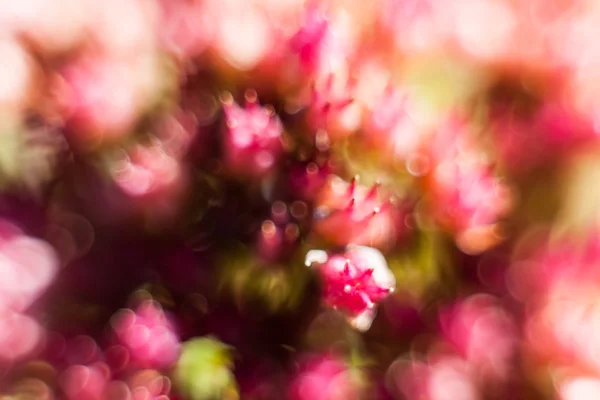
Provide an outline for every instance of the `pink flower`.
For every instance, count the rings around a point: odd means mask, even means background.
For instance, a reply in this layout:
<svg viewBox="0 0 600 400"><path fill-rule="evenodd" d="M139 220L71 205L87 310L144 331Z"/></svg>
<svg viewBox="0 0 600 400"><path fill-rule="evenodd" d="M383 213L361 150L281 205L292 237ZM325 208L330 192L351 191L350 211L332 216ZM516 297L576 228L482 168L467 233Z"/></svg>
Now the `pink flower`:
<svg viewBox="0 0 600 400"><path fill-rule="evenodd" d="M510 191L500 178L495 175L491 164L484 159L484 154L475 146L467 135L464 124L454 118L443 125L433 143L431 158L435 165L427 178L427 190L438 223L455 234L459 248L468 253L479 253L499 241L495 228L500 219L508 213L511 204Z"/></svg>
<svg viewBox="0 0 600 400"><path fill-rule="evenodd" d="M202 53L208 45L213 36L215 27L215 22L210 20L210 16L203 2L182 0L173 1L169 0L159 0L161 13L160 26L158 30L159 35L165 47L172 52L181 57L193 57Z"/></svg>
<svg viewBox="0 0 600 400"><path fill-rule="evenodd" d="M43 328L33 319L23 314L9 310L2 310L0 313L0 361L12 362L28 355L32 353L40 343L43 336Z"/></svg>
<svg viewBox="0 0 600 400"><path fill-rule="evenodd" d="M319 273L323 282L323 301L327 306L340 310L346 314L351 324L359 330L368 330L376 315L375 306L393 292L395 285L395 277L388 267L384 257L378 250L372 248L360 246L349 246L343 254L337 254L330 256L320 250L312 250L307 253L306 260L306 265L319 264Z"/></svg>
<svg viewBox="0 0 600 400"><path fill-rule="evenodd" d="M291 38L290 43L291 50L298 55L300 63L304 70L313 76L320 75L327 72L332 72L332 67L334 67L345 59L345 55L340 40L335 35L331 28L330 23L322 11L315 5L309 7L306 13L306 20L300 30Z"/></svg>
<svg viewBox="0 0 600 400"><path fill-rule="evenodd" d="M328 135L335 137L344 137L354 132L358 127L361 115L359 105L353 104L354 100L351 94L353 90L353 83L348 81L344 81L343 74L327 74L323 79L316 80L312 87L312 95L307 117L309 125L314 131L325 130Z"/></svg>
<svg viewBox="0 0 600 400"><path fill-rule="evenodd" d="M484 377L497 378L506 378L510 372L511 362L516 350L517 338L517 328L514 322L510 317L500 306L494 297L482 294L473 296L459 303L443 312L440 317L443 331L447 338L459 351L472 366Z"/></svg>
<svg viewBox="0 0 600 400"><path fill-rule="evenodd" d="M118 139L129 133L137 118L144 100L138 86L141 72L135 66L121 60L116 60L98 56L87 56L82 58L67 66L61 73L60 78L55 81L53 87L55 99L60 108L63 116L71 128L75 130L73 139L77 142L87 145L92 144L96 145L101 141Z"/></svg>
<svg viewBox="0 0 600 400"><path fill-rule="evenodd" d="M273 107L261 107L257 102L257 96L255 91L249 90L246 94L246 103L243 108L237 105L229 94L223 104L226 122L225 145L225 163L232 172L246 176L260 176L274 168L277 160L282 150L281 137L283 129L281 122L274 112Z"/></svg>
<svg viewBox="0 0 600 400"><path fill-rule="evenodd" d="M332 355L320 355L308 358L302 365L300 370L291 385L289 396L290 400L324 400L359 399L361 391L361 384L359 372L351 370L347 364L341 359Z"/></svg>
<svg viewBox="0 0 600 400"><path fill-rule="evenodd" d="M167 368L175 362L179 354L180 343L173 326L159 306L152 301L147 301L140 305L135 312L129 309L121 311L113 318L112 325L119 342L127 348L134 363L144 368Z"/></svg>
<svg viewBox="0 0 600 400"><path fill-rule="evenodd" d="M385 155L389 155L394 159L406 160L409 155L416 150L420 143L420 139L419 132L416 125L408 114L406 109L407 101L407 95L392 86L388 86L375 106L369 115L366 127L367 130L366 139Z"/></svg>
<svg viewBox="0 0 600 400"><path fill-rule="evenodd" d="M110 369L105 363L96 363L89 365L74 365L69 367L60 375L59 380L61 388L67 400L104 400L103 395L110 380Z"/></svg>
<svg viewBox="0 0 600 400"><path fill-rule="evenodd" d="M563 284L557 287L542 300L537 307L532 307L528 317L526 333L529 346L540 359L548 362L553 365L570 367L600 375L600 341L597 336L597 332L600 325L600 303L597 299L600 292L598 285L591 283L581 283L574 285Z"/></svg>
<svg viewBox="0 0 600 400"><path fill-rule="evenodd" d="M332 243L339 245L354 244L378 247L385 247L392 243L396 237L395 210L389 202L381 199L379 185L369 188L359 185L354 178L349 184L336 176L331 176L327 184L320 192L316 201L314 231Z"/></svg>
<svg viewBox="0 0 600 400"><path fill-rule="evenodd" d="M400 397L409 400L451 400L455 399L468 400L477 400L482 398L467 363L463 360L452 356L442 356L428 363L417 361L398 361L392 365L388 371L391 384Z"/></svg>
<svg viewBox="0 0 600 400"><path fill-rule="evenodd" d="M564 287L567 291L571 288L580 286L584 283L597 282L600 278L600 270L596 267L600 262L600 235L596 231L587 232L587 238L583 241L579 236L568 237L561 237L559 241L550 240L546 236L549 232L540 232L540 236L530 243L526 256L522 261L528 266L524 269L522 263L515 263L508 272L508 281L512 292L520 299L526 301L536 301L549 295Z"/></svg>
<svg viewBox="0 0 600 400"><path fill-rule="evenodd" d="M511 105L498 105L494 106L492 123L495 142L506 167L513 170L520 171L540 166L540 164L551 163L558 157L564 156L579 146L597 141L597 133L595 133L592 119L569 107L563 107L557 99L550 99L543 104L531 114L525 115L515 114Z"/></svg>
<svg viewBox="0 0 600 400"><path fill-rule="evenodd" d="M53 248L43 241L26 235L17 227L6 221L0 221L0 308L20 312L24 311L42 294L52 281L58 269L58 260Z"/></svg>
<svg viewBox="0 0 600 400"><path fill-rule="evenodd" d="M114 173L114 178L118 186L129 195L133 197L141 197L158 194L164 194L177 186L181 183L182 173L179 161L166 152L161 143L158 141L151 146L145 146L139 145L132 150L127 157L120 161Z"/></svg>
<svg viewBox="0 0 600 400"><path fill-rule="evenodd" d="M214 32L210 45L214 51L213 55L217 56L216 62L220 64L219 68L227 70L233 66L234 70L243 71L259 70L262 63L272 57L274 53L278 53L281 45L285 43L275 22L265 9L255 2L247 2L236 0L209 0L205 2L210 20L209 25L215 23Z"/></svg>
<svg viewBox="0 0 600 400"><path fill-rule="evenodd" d="M383 0L383 4L380 8L380 20L383 26L388 29L393 36L396 45L401 51L414 52L425 51L438 48L443 45L446 40L447 33L437 19L439 19L437 9L431 0Z"/></svg>

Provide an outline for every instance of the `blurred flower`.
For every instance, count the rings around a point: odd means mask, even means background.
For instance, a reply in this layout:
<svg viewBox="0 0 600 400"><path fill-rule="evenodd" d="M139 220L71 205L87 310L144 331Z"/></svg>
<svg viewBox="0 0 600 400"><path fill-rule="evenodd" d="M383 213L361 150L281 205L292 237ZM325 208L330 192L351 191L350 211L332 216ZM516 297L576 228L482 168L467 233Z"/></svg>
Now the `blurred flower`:
<svg viewBox="0 0 600 400"><path fill-rule="evenodd" d="M231 371L232 363L229 347L215 339L209 337L193 338L182 345L182 352L177 364L174 374L178 388L192 400L208 400L216 398L227 400L238 399L237 385Z"/></svg>
<svg viewBox="0 0 600 400"><path fill-rule="evenodd" d="M325 76L321 79L317 78L312 87L312 96L308 108L307 120L310 127L313 131L325 130L326 134L334 138L345 137L352 134L358 129L361 118L361 109L359 104L353 104L354 100L352 96L353 87L353 83L346 79L344 73L332 73Z"/></svg>
<svg viewBox="0 0 600 400"><path fill-rule="evenodd" d="M197 56L203 52L213 38L215 26L215 21L211 20L205 2L199 1L177 0L179 1L164 0L160 0L160 27L158 33L165 47L178 56L187 58Z"/></svg>
<svg viewBox="0 0 600 400"><path fill-rule="evenodd" d="M600 308L597 300L599 289L582 283L575 286L562 285L560 289L553 291L541 305L530 313L527 328L527 338L531 347L541 359L549 362L554 365L561 365L570 366L600 374L600 343L595 336L600 319Z"/></svg>
<svg viewBox="0 0 600 400"><path fill-rule="evenodd" d="M182 174L181 167L177 159L175 159L164 150L161 142L157 141L152 146L143 146L139 145L129 152L129 156L120 162L114 172L115 180L117 184L124 192L133 197L141 197L153 195L164 195L170 192L176 192L175 188L181 184Z"/></svg>
<svg viewBox="0 0 600 400"><path fill-rule="evenodd" d="M0 363L5 362L14 362L32 353L41 342L43 338L43 328L32 318L20 313L9 310L2 310L0 313Z"/></svg>
<svg viewBox="0 0 600 400"><path fill-rule="evenodd" d="M442 45L445 39L445 34L444 25L440 23L439 18L436 13L437 9L435 3L430 0L383 0L380 9L380 20L383 26L390 31L395 41L396 46L402 51L415 52L434 50Z"/></svg>
<svg viewBox="0 0 600 400"><path fill-rule="evenodd" d="M515 293L529 306L525 328L527 345L541 362L556 367L567 367L596 374L600 374L600 343L596 334L600 321L600 312L598 276L599 272L597 268L600 246L596 232L588 232L588 236L585 240L575 237L563 237L559 243L549 242L539 247L526 263L516 263L511 277L512 287ZM517 280L517 268L527 266L527 270L520 274L522 279Z"/></svg>
<svg viewBox="0 0 600 400"><path fill-rule="evenodd" d="M57 272L58 264L57 256L52 248L42 240L27 236L17 227L2 219L0 223L0 276L0 301L1 309L8 309L19 312L25 311L44 291L52 281Z"/></svg>
<svg viewBox="0 0 600 400"><path fill-rule="evenodd" d="M255 1L225 0L207 1L209 6L208 11L210 17L216 24L214 38L211 42L211 46L216 52L220 59L236 69L244 71L252 70L270 55L276 49L279 42L285 40L277 31L267 12L260 7Z"/></svg>
<svg viewBox="0 0 600 400"><path fill-rule="evenodd" d="M113 141L129 134L141 113L152 103L154 92L164 83L155 81L158 65L153 57L145 55L130 59L120 59L97 55L88 55L81 57L63 69L53 83L53 94L62 114L72 131L71 139L78 144L96 146L106 141Z"/></svg>
<svg viewBox="0 0 600 400"><path fill-rule="evenodd" d="M110 369L105 363L95 363L90 365L74 365L69 367L61 373L59 380L60 386L64 395L67 400L104 400L103 395L110 381Z"/></svg>
<svg viewBox="0 0 600 400"><path fill-rule="evenodd" d="M548 97L534 110L525 115L520 115L511 109L516 105L494 105L492 113L492 125L495 142L506 167L515 171L524 171L553 162L559 157L564 157L584 145L596 142L598 138L597 134L594 130L594 124L593 120L572 108L563 106L560 101Z"/></svg>
<svg viewBox="0 0 600 400"><path fill-rule="evenodd" d="M515 355L517 342L517 328L515 323L511 318L500 306L497 299L491 296L481 294L472 296L443 312L440 317L442 329L447 339L456 346L459 351L482 378L507 379L511 370L512 359Z"/></svg>
<svg viewBox="0 0 600 400"><path fill-rule="evenodd" d="M374 146L386 157L388 156L394 159L406 160L417 148L420 144L420 137L418 128L407 112L407 108L408 96L395 87L389 85L381 95L379 100L370 112L368 118L366 125L366 140Z"/></svg>
<svg viewBox="0 0 600 400"><path fill-rule="evenodd" d="M502 0L476 0L472 1L458 1L448 6L455 22L453 29L454 38L467 53L479 60L488 61L504 61L513 49L512 45L518 21L514 11L509 2ZM486 20L485 27L479 22Z"/></svg>
<svg viewBox="0 0 600 400"><path fill-rule="evenodd" d="M410 400L449 400L453 399L470 400L476 400L482 398L466 362L458 358L450 356L442 356L428 363L416 361L395 362L388 371L391 384L401 397Z"/></svg>
<svg viewBox="0 0 600 400"><path fill-rule="evenodd" d="M161 375L158 371L152 370L142 370L137 372L127 379L127 385L131 393L131 400L169 400L169 395L171 387L171 383L168 377Z"/></svg>
<svg viewBox="0 0 600 400"><path fill-rule="evenodd" d="M306 201L313 201L326 183L329 176L331 174L332 168L329 162L321 164L314 162L310 162L306 163L301 163L293 166L289 176L291 189L296 196Z"/></svg>
<svg viewBox="0 0 600 400"><path fill-rule="evenodd" d="M304 24L296 34L291 38L290 43L291 50L298 55L300 64L307 73L312 76L317 76L333 72L340 64L344 64L346 55L339 37L337 37L332 29L331 24L315 1L307 7Z"/></svg>
<svg viewBox="0 0 600 400"><path fill-rule="evenodd" d="M389 269L383 255L376 249L360 246L349 246L344 253L330 256L320 250L310 250L306 256L306 265L310 266L314 263L319 264L319 273L323 281L323 300L328 306L343 311L348 317L351 324L358 330L365 331L369 329L376 315L375 305L393 292L395 285L395 277Z"/></svg>
<svg viewBox="0 0 600 400"><path fill-rule="evenodd" d="M118 0L106 0L104 1L90 1L88 13L95 17L90 19L89 30L94 40L104 51L110 57L118 58L123 57L141 56L146 52L152 50L156 45L156 35L152 28L156 13L156 3L139 0L132 0L124 4Z"/></svg>
<svg viewBox="0 0 600 400"><path fill-rule="evenodd" d="M329 354L323 355L315 355L305 359L290 386L289 400L325 400L358 399L362 398L365 377L361 375L360 369L354 369L337 356Z"/></svg>
<svg viewBox="0 0 600 400"><path fill-rule="evenodd" d="M135 82L127 65L117 63L107 60L83 60L78 63L68 66L63 73L64 80L57 88L57 100L64 105L65 118L80 132L84 133L89 132L93 139L95 135L108 135L118 137L127 133L132 128L137 112L137 104L138 100L135 95L135 91L132 86ZM114 92L114 87L119 87L119 93Z"/></svg>
<svg viewBox="0 0 600 400"><path fill-rule="evenodd" d="M160 369L167 368L175 362L179 354L179 340L170 321L158 304L153 301L145 301L134 311L128 309L121 311L113 317L112 326L120 343L126 347L133 362L143 368L155 368Z"/></svg>
<svg viewBox="0 0 600 400"><path fill-rule="evenodd" d="M261 107L257 102L257 95L255 91L250 90L246 92L246 103L243 108L237 105L228 93L223 104L226 122L225 151L225 163L233 172L246 176L260 176L274 168L282 150L281 139L283 128L279 119L275 114L272 107Z"/></svg>
<svg viewBox="0 0 600 400"><path fill-rule="evenodd" d="M369 189L358 184L355 177L349 184L336 176L330 176L327 183L320 191L316 200L314 215L314 231L336 245L356 244L377 247L386 247L393 243L396 237L395 210L392 204L388 201L381 199L379 184L375 185Z"/></svg>
<svg viewBox="0 0 600 400"><path fill-rule="evenodd" d="M427 179L430 200L438 223L455 234L459 248L468 253L478 253L492 246L500 239L496 230L496 226L500 219L506 215L511 205L510 191L500 178L495 175L490 164L468 138L464 125L456 120L451 120L441 127L433 144L432 160L435 164Z"/></svg>

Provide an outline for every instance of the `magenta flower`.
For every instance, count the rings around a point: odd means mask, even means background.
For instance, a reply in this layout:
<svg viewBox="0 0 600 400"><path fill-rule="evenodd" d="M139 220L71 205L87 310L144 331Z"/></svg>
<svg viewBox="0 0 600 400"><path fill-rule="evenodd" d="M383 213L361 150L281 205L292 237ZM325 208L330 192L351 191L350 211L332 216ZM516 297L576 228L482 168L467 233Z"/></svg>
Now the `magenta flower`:
<svg viewBox="0 0 600 400"><path fill-rule="evenodd" d="M282 124L274 112L273 107L262 107L257 102L257 96L255 91L250 90L246 92L246 102L243 108L237 105L229 94L223 103L226 123L225 144L225 163L232 172L246 176L259 176L273 169L282 150L281 137L283 130Z"/></svg>
<svg viewBox="0 0 600 400"><path fill-rule="evenodd" d="M592 119L573 109L562 105L560 100L554 99L548 99L531 114L523 116L516 114L511 105L497 105L493 111L493 119L492 123L495 142L506 167L518 171L529 170L542 164L552 163L557 157L563 157L574 150L579 146L596 142L598 138Z"/></svg>
<svg viewBox="0 0 600 400"><path fill-rule="evenodd" d="M334 80L338 75L332 73L327 75L322 79L317 80L312 87L312 97L309 105L307 118L310 127L316 131L321 130L325 130L328 135L335 137L343 137L352 133L357 127L360 120L360 115L359 111L352 107L354 100L352 96L353 87L354 83L346 81L341 84Z"/></svg>
<svg viewBox="0 0 600 400"><path fill-rule="evenodd" d="M332 243L339 245L354 244L378 247L385 247L393 242L396 237L395 211L390 202L381 198L379 185L367 188L358 184L355 177L349 184L336 176L331 176L328 182L320 192L316 201L314 231Z"/></svg>
<svg viewBox="0 0 600 400"><path fill-rule="evenodd" d="M343 50L341 41L335 35L331 28L330 23L322 11L316 6L310 6L306 13L306 20L300 30L291 38L290 43L291 50L298 55L300 64L304 70L308 72L311 76L316 76L333 71L331 70L346 58Z"/></svg>
<svg viewBox="0 0 600 400"><path fill-rule="evenodd" d="M306 256L306 265L319 264L319 273L323 282L323 301L328 306L341 311L346 314L351 324L358 330L366 330L371 326L376 314L375 305L384 299L395 289L395 277L388 267L384 257L377 249L361 246L349 246L343 254L337 254L329 256L323 250L310 250Z"/></svg>
<svg viewBox="0 0 600 400"><path fill-rule="evenodd" d="M357 399L361 398L361 377L358 371L353 371L343 360L336 356L327 354L328 355L321 355L313 356L305 360L290 387L289 400L320 400Z"/></svg>
<svg viewBox="0 0 600 400"><path fill-rule="evenodd" d="M128 349L132 362L144 368L167 368L175 362L179 354L180 343L172 324L159 305L150 300L142 304L134 311L127 309L120 312L112 318L112 326L119 342Z"/></svg>

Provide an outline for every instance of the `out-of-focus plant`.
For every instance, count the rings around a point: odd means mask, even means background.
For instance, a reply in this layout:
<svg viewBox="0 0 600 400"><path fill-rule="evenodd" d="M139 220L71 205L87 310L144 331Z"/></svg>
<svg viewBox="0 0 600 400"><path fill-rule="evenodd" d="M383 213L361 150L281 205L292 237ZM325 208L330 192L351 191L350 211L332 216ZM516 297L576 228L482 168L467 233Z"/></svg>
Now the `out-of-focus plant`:
<svg viewBox="0 0 600 400"><path fill-rule="evenodd" d="M219 341L210 337L192 339L182 344L182 352L175 369L174 375L178 386L182 392L187 394L193 400L234 399L239 398L235 379L231 371L232 361L231 348Z"/></svg>

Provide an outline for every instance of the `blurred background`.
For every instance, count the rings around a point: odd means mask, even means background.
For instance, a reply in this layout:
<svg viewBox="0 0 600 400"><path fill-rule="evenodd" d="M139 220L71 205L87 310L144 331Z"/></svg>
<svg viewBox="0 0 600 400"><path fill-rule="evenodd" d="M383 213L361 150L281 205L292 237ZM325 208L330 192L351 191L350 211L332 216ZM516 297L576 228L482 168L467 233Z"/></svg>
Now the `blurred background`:
<svg viewBox="0 0 600 400"><path fill-rule="evenodd" d="M5 400L389 400L593 400L600 399L600 72L600 3L594 0L73 0L0 0L0 399Z"/></svg>

